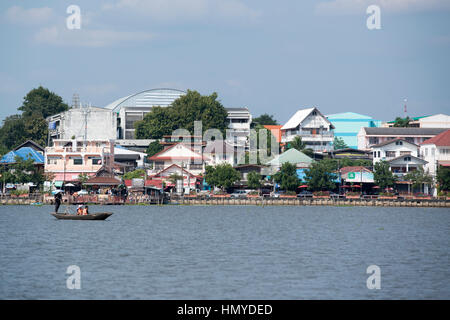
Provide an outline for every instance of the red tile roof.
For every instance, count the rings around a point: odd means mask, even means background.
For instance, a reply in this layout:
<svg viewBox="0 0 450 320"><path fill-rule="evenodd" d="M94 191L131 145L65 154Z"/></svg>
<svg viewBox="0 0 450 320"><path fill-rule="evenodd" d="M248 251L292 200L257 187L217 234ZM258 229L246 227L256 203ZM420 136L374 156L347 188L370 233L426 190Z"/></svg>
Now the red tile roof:
<svg viewBox="0 0 450 320"><path fill-rule="evenodd" d="M370 170L362 166L348 166L340 169L341 174L347 174L349 172L360 172L362 171L367 172L371 172Z"/></svg>
<svg viewBox="0 0 450 320"><path fill-rule="evenodd" d="M446 130L448 131L445 131L421 143L421 145L429 144L433 144L437 146L450 146L450 130Z"/></svg>

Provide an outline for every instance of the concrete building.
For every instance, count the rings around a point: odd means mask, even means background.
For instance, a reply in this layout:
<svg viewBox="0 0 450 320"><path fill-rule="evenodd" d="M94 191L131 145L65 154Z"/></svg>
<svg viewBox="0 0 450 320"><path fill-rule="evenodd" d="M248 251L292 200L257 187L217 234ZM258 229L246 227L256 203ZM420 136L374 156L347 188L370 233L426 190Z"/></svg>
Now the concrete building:
<svg viewBox="0 0 450 320"><path fill-rule="evenodd" d="M403 139L396 139L392 140L389 140L379 144L372 146L373 162L374 166L378 162L383 160L388 161L394 158L402 156L410 155L416 157L418 157L419 146L413 143L407 141Z"/></svg>
<svg viewBox="0 0 450 320"><path fill-rule="evenodd" d="M118 99L106 106L105 109L113 111L117 115L117 119L116 135L117 143L122 145L121 140L135 140L135 134L134 123L143 119L146 114L152 110L152 108L156 106L167 107L174 101L187 92L175 89L163 88L161 89L153 89L147 90Z"/></svg>
<svg viewBox="0 0 450 320"><path fill-rule="evenodd" d="M55 186L59 186L68 181L78 181L79 174L85 174L92 177L101 170L112 172L114 163L114 140L91 140L87 141L72 139L54 139L53 146L45 148L45 172L54 174L53 181L57 182Z"/></svg>
<svg viewBox="0 0 450 320"><path fill-rule="evenodd" d="M450 166L450 130L447 130L436 136L421 143L420 148L420 154L421 158L427 161L425 168L434 178L436 175L436 171L439 166Z"/></svg>
<svg viewBox="0 0 450 320"><path fill-rule="evenodd" d="M375 127L363 127L358 134L358 149L363 150L370 150L373 146L390 140L397 139L402 139L414 144L419 145L424 141L437 135L442 132L446 130L445 128L412 128L408 127L406 128L398 127L394 128L382 127L379 128Z"/></svg>
<svg viewBox="0 0 450 320"><path fill-rule="evenodd" d="M357 137L358 133L362 127L381 127L381 120L374 120L372 117L352 112L346 112L344 113L340 113L328 115L326 116L328 120L332 123L335 128L334 131L334 136L342 139L346 143L348 147L356 149L358 145L357 141Z"/></svg>
<svg viewBox="0 0 450 320"><path fill-rule="evenodd" d="M68 140L73 139L81 140L83 139L94 140L98 139L103 140L110 140L116 138L117 117L115 113L107 109L95 107L82 107L80 108L73 108L61 113L48 117L47 121L49 124L49 141L51 146L53 140L58 139Z"/></svg>
<svg viewBox="0 0 450 320"><path fill-rule="evenodd" d="M428 128L450 128L450 116L443 114L437 114L435 115L424 116L414 117L410 118L409 127ZM381 126L388 127L393 127L396 121L390 121L385 123Z"/></svg>
<svg viewBox="0 0 450 320"><path fill-rule="evenodd" d="M305 142L307 147L312 149L316 152L324 152L331 151L333 148L334 133L333 132L334 126L317 108L313 107L314 108L303 109L296 112L281 129L282 131L282 143L288 143L293 140L296 136L300 136L303 142Z"/></svg>
<svg viewBox="0 0 450 320"><path fill-rule="evenodd" d="M228 114L227 119L229 122L228 126L229 130L227 130L226 142L234 147L248 148L248 144L250 133L250 127L252 120L252 116L247 108L226 108Z"/></svg>

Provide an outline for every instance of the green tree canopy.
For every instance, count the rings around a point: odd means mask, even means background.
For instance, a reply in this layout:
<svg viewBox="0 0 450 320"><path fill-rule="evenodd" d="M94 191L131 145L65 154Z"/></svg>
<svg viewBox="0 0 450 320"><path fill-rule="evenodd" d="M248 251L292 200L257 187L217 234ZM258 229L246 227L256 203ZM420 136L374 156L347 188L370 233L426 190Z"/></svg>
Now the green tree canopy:
<svg viewBox="0 0 450 320"><path fill-rule="evenodd" d="M419 169L408 172L405 176L406 180L411 182L412 184L413 190L419 188L421 192L422 190L422 186L425 185L430 185L433 183L433 179L431 175L427 172L424 171L423 168L419 168Z"/></svg>
<svg viewBox="0 0 450 320"><path fill-rule="evenodd" d="M235 183L241 179L240 173L229 164L225 162L224 164L220 164L216 166L206 166L205 179L207 183L211 186L218 187L222 189L229 188L235 184Z"/></svg>
<svg viewBox="0 0 450 320"><path fill-rule="evenodd" d="M343 139L339 137L335 137L333 143L335 151L336 150L344 149L348 148L348 146L344 141Z"/></svg>
<svg viewBox="0 0 450 320"><path fill-rule="evenodd" d="M280 169L273 177L274 181L280 184L281 189L285 190L286 191L295 191L298 187L300 183L300 180L297 175L296 167L295 165L288 162L284 163L283 163Z"/></svg>
<svg viewBox="0 0 450 320"><path fill-rule="evenodd" d="M388 187L394 186L395 178L393 174L389 169L389 163L386 161L380 161L375 164L374 169L374 181L376 185L377 185L383 190Z"/></svg>
<svg viewBox="0 0 450 320"><path fill-rule="evenodd" d="M248 184L249 188L254 189L258 189L260 188L262 184L261 183L262 178L261 174L255 171L250 171L247 176Z"/></svg>
<svg viewBox="0 0 450 320"><path fill-rule="evenodd" d="M40 86L39 88L31 90L25 97L22 106L17 109L23 111L22 114L12 115L3 120L2 126L0 129L0 145L9 150L19 145L27 140L32 140L41 145L46 147L48 132L48 126L45 118L54 114L68 110L68 106L63 102L61 97Z"/></svg>
<svg viewBox="0 0 450 320"><path fill-rule="evenodd" d="M146 153L148 157L150 157L163 150L164 148L164 146L160 144L159 140L157 140L152 142L151 142L147 148Z"/></svg>
<svg viewBox="0 0 450 320"><path fill-rule="evenodd" d="M297 149L297 150L302 152L306 155L310 157L314 157L314 152L311 148L307 148L306 143L303 142L301 137L299 136L295 136L293 140L287 143L286 151L292 148Z"/></svg>
<svg viewBox="0 0 450 320"><path fill-rule="evenodd" d="M69 109L68 105L64 103L61 97L46 88L40 87L30 90L24 98L23 105L17 109L22 111L25 118L30 116L37 117L46 118L52 115L65 111Z"/></svg>
<svg viewBox="0 0 450 320"><path fill-rule="evenodd" d="M394 122L394 127L408 127L411 120L408 116L405 118L397 117Z"/></svg>
<svg viewBox="0 0 450 320"><path fill-rule="evenodd" d="M261 115L260 116L253 119L252 122L252 127L256 127L258 125L262 126L265 125L278 125L278 122L275 120L273 115L270 115L266 113Z"/></svg>
<svg viewBox="0 0 450 320"><path fill-rule="evenodd" d="M436 180L437 180L439 191L450 191L450 169L449 167L439 166L437 170Z"/></svg>
<svg viewBox="0 0 450 320"><path fill-rule="evenodd" d="M209 129L218 129L224 134L228 125L227 120L227 111L217 99L217 92L205 97L196 91L188 90L187 94L182 96L177 99L168 107L155 107L145 116L143 120L135 122L136 136L137 139L160 139L165 135L170 135L176 129L185 129L194 135L194 121L201 121L203 133Z"/></svg>
<svg viewBox="0 0 450 320"><path fill-rule="evenodd" d="M145 174L145 169L136 169L136 170L129 172L128 172L123 175L123 179L126 180L137 179L141 178L145 178L146 172Z"/></svg>
<svg viewBox="0 0 450 320"><path fill-rule="evenodd" d="M305 170L305 181L307 184L309 190L317 191L324 190L332 190L336 188L336 184L335 181L337 177L336 173L337 169L336 162L330 159L324 159L317 162L313 162L308 169Z"/></svg>

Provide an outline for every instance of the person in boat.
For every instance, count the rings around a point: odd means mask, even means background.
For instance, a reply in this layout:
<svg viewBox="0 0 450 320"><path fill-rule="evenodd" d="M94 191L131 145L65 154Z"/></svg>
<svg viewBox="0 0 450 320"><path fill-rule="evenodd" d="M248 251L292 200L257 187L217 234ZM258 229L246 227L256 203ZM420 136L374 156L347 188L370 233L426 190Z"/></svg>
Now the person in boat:
<svg viewBox="0 0 450 320"><path fill-rule="evenodd" d="M61 192L57 192L54 197L55 203L55 213L58 213L59 208L61 203L62 197Z"/></svg>
<svg viewBox="0 0 450 320"><path fill-rule="evenodd" d="M82 215L83 213L83 206L81 205L79 205L77 209L77 215Z"/></svg>
<svg viewBox="0 0 450 320"><path fill-rule="evenodd" d="M89 214L88 210L88 206L85 206L83 210L83 215L88 215Z"/></svg>

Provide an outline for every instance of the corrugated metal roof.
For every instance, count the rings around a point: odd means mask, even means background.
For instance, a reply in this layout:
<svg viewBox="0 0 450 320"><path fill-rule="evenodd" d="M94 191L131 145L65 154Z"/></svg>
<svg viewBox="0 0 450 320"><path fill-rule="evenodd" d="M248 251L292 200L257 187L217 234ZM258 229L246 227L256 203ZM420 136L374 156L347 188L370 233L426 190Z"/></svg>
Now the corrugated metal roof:
<svg viewBox="0 0 450 320"><path fill-rule="evenodd" d="M35 164L43 164L44 162L44 156L40 153L30 147L24 147L14 151L11 151L3 156L0 161L0 163L9 164L15 163L16 162L15 157L18 156L22 158L24 160L31 158L33 159Z"/></svg>
<svg viewBox="0 0 450 320"><path fill-rule="evenodd" d="M363 127L367 135L395 135L404 136L408 135L412 136L425 135L436 135L449 129L445 128L425 128L403 127Z"/></svg>
<svg viewBox="0 0 450 320"><path fill-rule="evenodd" d="M311 164L310 163L314 160L302 152L297 150L297 149L292 148L279 155L267 163L269 165L281 165L284 163L288 162L292 164L303 163Z"/></svg>
<svg viewBox="0 0 450 320"><path fill-rule="evenodd" d="M281 129L283 130L296 128L315 108L313 107L314 108L310 108L299 110L295 113Z"/></svg>

